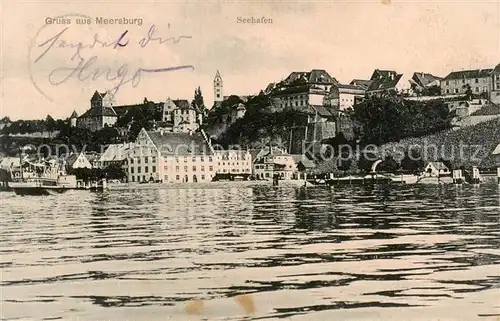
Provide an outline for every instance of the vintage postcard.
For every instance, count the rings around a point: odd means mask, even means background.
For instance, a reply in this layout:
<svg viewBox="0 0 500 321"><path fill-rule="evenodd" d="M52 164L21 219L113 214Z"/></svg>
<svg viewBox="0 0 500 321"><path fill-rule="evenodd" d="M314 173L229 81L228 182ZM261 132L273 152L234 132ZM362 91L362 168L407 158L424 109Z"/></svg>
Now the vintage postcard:
<svg viewBox="0 0 500 321"><path fill-rule="evenodd" d="M0 98L0 315L2 320L381 320L500 320L500 0L457 1L359 0L304 1L73 0L1 0Z"/></svg>

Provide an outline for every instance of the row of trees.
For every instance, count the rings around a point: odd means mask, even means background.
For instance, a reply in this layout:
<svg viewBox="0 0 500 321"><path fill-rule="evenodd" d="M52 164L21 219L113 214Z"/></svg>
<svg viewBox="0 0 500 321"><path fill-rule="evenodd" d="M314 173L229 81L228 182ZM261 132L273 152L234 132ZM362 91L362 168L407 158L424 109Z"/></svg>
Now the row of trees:
<svg viewBox="0 0 500 321"><path fill-rule="evenodd" d="M52 116L48 115L45 119L37 120L23 120L11 121L8 117L4 117L0 122L7 125L1 129L1 134L27 134L39 132L51 132L59 130L67 124L68 120L59 119L55 120Z"/></svg>

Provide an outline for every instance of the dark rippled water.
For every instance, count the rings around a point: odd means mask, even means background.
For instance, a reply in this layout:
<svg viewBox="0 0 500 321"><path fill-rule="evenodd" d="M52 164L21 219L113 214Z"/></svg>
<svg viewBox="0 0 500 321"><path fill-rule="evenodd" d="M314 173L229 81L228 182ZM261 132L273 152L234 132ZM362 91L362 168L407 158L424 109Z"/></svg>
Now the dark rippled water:
<svg viewBox="0 0 500 321"><path fill-rule="evenodd" d="M0 193L2 318L6 320L475 320L500 320L500 187L495 184L472 186L429 186L314 188L302 189L290 186L270 186L224 183L157 189L133 189L100 193L72 191L57 197L22 197L9 193ZM244 294L245 304L235 299Z"/></svg>

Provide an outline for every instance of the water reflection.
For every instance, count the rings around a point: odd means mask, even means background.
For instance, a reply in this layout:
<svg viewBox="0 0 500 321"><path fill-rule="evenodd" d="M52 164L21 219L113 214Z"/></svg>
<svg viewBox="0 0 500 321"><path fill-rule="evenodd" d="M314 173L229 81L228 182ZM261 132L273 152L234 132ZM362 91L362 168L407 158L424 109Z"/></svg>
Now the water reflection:
<svg viewBox="0 0 500 321"><path fill-rule="evenodd" d="M254 319L280 319L307 314L313 319L348 318L356 313L370 309L382 318L400 316L393 308L402 308L410 314L413 308L426 309L430 315L438 315L441 306L454 316L450 306L463 306L465 310L457 310L456 318L469 314L472 318L499 314L498 296L500 253L500 189L497 185L467 186L430 186L305 188L262 186L229 183L212 185L152 190L138 189L101 193L73 192L60 198L19 197L9 194L2 201L7 205L1 208L2 272L3 315L8 319L23 318L54 318L71 319L79 312L86 311L82 319L99 319L104 311L92 307L107 307L107 319L120 320L135 308L134 319L150 320L158 313L183 317L179 305L189 300L204 299L220 308L212 308L210 318L221 319L232 316L237 321L241 311L231 312L230 298L249 292L259 303Z"/></svg>

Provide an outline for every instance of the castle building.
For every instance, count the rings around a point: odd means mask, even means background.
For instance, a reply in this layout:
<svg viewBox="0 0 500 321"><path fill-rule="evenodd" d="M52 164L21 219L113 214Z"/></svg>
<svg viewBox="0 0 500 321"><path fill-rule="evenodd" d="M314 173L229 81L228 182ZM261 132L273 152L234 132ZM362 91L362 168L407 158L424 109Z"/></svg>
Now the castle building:
<svg viewBox="0 0 500 321"><path fill-rule="evenodd" d="M218 69L214 78L213 84L214 90L214 103L220 103L222 102L224 98L223 93L223 83L222 78Z"/></svg>
<svg viewBox="0 0 500 321"><path fill-rule="evenodd" d="M104 93L95 92L90 100L91 104L91 108L84 113L84 114L77 118L76 122L76 126L80 128L84 128L88 129L92 131L98 131L106 126L111 126L115 124L118 118L117 114L113 108L114 102L114 98L108 91Z"/></svg>

